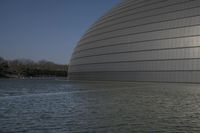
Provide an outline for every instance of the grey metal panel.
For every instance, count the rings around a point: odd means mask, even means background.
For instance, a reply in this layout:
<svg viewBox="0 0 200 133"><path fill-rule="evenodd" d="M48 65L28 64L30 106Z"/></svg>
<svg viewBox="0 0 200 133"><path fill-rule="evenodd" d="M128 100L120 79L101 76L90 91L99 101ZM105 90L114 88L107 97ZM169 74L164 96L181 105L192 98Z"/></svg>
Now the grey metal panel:
<svg viewBox="0 0 200 133"><path fill-rule="evenodd" d="M167 21L180 18L188 17L192 16L199 15L200 9L199 7L195 7L197 8L193 8L185 10L178 11L165 14L158 15L156 16L146 17L142 19L129 21L114 25L111 25L107 27L99 29L99 30L95 31L94 32L89 34L89 36L94 35L92 34L96 34L100 33L98 31L100 30L102 33L101 29L102 30L105 32L106 32L110 31L124 28L132 26L132 27L137 26L144 25L152 23L157 23L163 21ZM87 37L86 34L85 37Z"/></svg>
<svg viewBox="0 0 200 133"><path fill-rule="evenodd" d="M80 51L75 51L77 52L73 54L73 58L75 58L87 56L97 55L113 53L126 52L133 51L138 52L136 51L148 50L152 50L167 49L174 48L191 47L199 47L200 45L199 46L200 41L200 37L198 36L194 36L196 37L179 38L163 40L149 41L147 42L131 43L123 45L119 45L106 47L96 48ZM193 52L197 54L198 52L199 51L195 52Z"/></svg>
<svg viewBox="0 0 200 133"><path fill-rule="evenodd" d="M199 64L196 63L200 62L200 59L193 59L191 60L173 60L155 61L151 61L137 62L133 62L115 63L97 64L83 65L77 66L73 66L70 71L73 72L79 71L82 72L103 71L103 72L106 71L161 71L180 70L200 70ZM197 65L194 65L195 64Z"/></svg>
<svg viewBox="0 0 200 133"><path fill-rule="evenodd" d="M110 21L110 20L125 16L134 14L138 13L143 12L157 8L163 7L164 6L168 6L168 2L170 4L177 3L177 1L172 1L168 0L162 1L164 0L156 0L152 1L146 2L145 3L133 4L137 6L130 6L130 5L126 8L122 9L118 9L112 13L107 14L105 19L105 17L104 16L103 20L99 21L100 22L95 23L95 27L96 26L100 24L107 22L105 21ZM156 6L157 5L155 8L155 2L156 4L157 2ZM184 0L181 1L182 2L184 2ZM179 4L180 3L180 0L179 0ZM187 0L185 0L185 1L189 1Z"/></svg>
<svg viewBox="0 0 200 133"><path fill-rule="evenodd" d="M199 55L195 54L191 54L193 53L193 49L197 49L200 50L199 46L198 48L191 48L177 49L173 49L158 51L149 51L139 52L125 53L106 55L98 56L88 57L77 59L75 59L71 61L71 65L87 64L94 63L114 62L129 61L138 61L155 60L172 59L190 58L200 58Z"/></svg>
<svg viewBox="0 0 200 133"><path fill-rule="evenodd" d="M192 27L187 27L181 28L171 29L159 31L145 33L130 35L113 38L101 40L102 41L96 41L85 44L82 45L81 48L82 49L84 49L96 47L105 46L128 43L134 43L142 41L147 41L156 40L160 39L160 40L164 39L187 36L196 36L200 35L200 26L190 26ZM80 49L76 49L79 50L81 50Z"/></svg>
<svg viewBox="0 0 200 133"><path fill-rule="evenodd" d="M90 80L101 80L106 79L104 80L121 81L140 81L163 82L199 82L199 79L195 77L199 77L200 73L199 71L179 71L175 72L173 71L171 72L110 72L92 73L72 73L71 75L71 79ZM160 78L155 78L158 77ZM183 77L185 78L180 78Z"/></svg>
<svg viewBox="0 0 200 133"><path fill-rule="evenodd" d="M69 79L90 80L105 80L128 81L143 81L166 82L200 82L200 0L164 0L132 0L134 1L128 0L121 3L102 17L94 24L92 26L80 40L72 56L69 68Z"/></svg>
<svg viewBox="0 0 200 133"><path fill-rule="evenodd" d="M104 23L101 25L96 26L91 30L102 28L105 26L109 26L115 24L125 22L125 21L141 19L154 16L162 16L162 14L172 13L173 11L176 12L176 11L185 9L197 7L200 3L200 1L198 0L194 0L196 1L189 1L187 4L187 6L183 3L179 5L169 6L171 7L163 8L158 10L154 10L147 12L135 14L131 16L125 17L124 17L121 19L117 19L113 21L109 21L105 23Z"/></svg>
<svg viewBox="0 0 200 133"><path fill-rule="evenodd" d="M101 18L99 21L94 24L94 26L98 25L98 24L103 22L105 20L112 18L114 16L119 16L117 15L122 14L128 10L131 10L140 9L140 7L144 7L148 5L157 2L155 1L159 1L161 0L149 1L145 1L144 3L144 0L141 0L137 2L133 2L122 5L124 2L120 4L118 5L120 6L116 6L112 9L111 10L111 11L107 13L107 14L102 17ZM93 29L93 27L90 28Z"/></svg>
<svg viewBox="0 0 200 133"><path fill-rule="evenodd" d="M157 23L150 24L141 26L133 27L126 29L117 30L108 32L106 32L102 29L103 30L97 30L99 31L97 35L86 38L88 39L82 40L82 43L86 43L91 41L100 40L102 39L121 36L127 34L125 35L132 34L137 34L145 32L149 32L159 30L169 29L183 27L187 26L191 26L200 24L200 16L196 16L194 17L184 18L170 21L166 21Z"/></svg>

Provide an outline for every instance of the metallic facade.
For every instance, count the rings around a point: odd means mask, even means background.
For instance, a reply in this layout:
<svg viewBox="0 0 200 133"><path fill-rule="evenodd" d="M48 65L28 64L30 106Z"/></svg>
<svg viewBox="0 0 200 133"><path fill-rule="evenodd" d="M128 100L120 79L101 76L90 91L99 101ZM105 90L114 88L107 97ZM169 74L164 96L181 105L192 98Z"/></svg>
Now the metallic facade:
<svg viewBox="0 0 200 133"><path fill-rule="evenodd" d="M116 6L94 23L81 39L76 47L71 60L69 70L69 79L74 80L106 80L129 81L143 81L166 82L200 82L200 0L125 0Z"/></svg>

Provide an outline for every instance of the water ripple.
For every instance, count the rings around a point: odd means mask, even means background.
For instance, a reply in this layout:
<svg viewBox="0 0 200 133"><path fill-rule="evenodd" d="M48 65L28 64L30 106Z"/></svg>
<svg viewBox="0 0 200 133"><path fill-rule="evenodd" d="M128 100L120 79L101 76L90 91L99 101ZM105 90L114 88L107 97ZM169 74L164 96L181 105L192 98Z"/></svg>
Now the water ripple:
<svg viewBox="0 0 200 133"><path fill-rule="evenodd" d="M167 133L176 132L200 132L200 85L184 84L171 84L139 83L122 83L102 82L94 82L90 83L84 82L76 82L76 83L64 81L40 81L30 80L26 81L20 80L0 80L0 133L61 133L65 132L74 133L113 133L151 132L169 132Z"/></svg>

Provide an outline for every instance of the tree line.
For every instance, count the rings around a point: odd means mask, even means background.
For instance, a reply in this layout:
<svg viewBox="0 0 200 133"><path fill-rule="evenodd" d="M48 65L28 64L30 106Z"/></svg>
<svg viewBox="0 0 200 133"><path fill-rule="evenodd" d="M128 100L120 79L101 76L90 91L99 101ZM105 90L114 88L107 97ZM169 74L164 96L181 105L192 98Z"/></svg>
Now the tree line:
<svg viewBox="0 0 200 133"><path fill-rule="evenodd" d="M0 57L0 77L38 77L67 77L67 73L68 67L67 65L62 65L58 64L48 61L44 60L36 62L29 59L25 59L7 60L3 59L5 58Z"/></svg>

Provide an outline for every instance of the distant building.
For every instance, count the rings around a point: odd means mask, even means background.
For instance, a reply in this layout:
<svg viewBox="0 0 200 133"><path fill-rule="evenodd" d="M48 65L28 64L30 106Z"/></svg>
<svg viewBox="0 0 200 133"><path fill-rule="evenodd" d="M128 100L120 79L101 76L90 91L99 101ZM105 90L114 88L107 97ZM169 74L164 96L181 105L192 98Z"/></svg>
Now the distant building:
<svg viewBox="0 0 200 133"><path fill-rule="evenodd" d="M125 0L111 10L105 15L100 18L85 34L81 39L76 47L71 60L69 71L69 78L73 80L105 80L128 81L144 81L167 82L200 82L200 0Z"/></svg>

